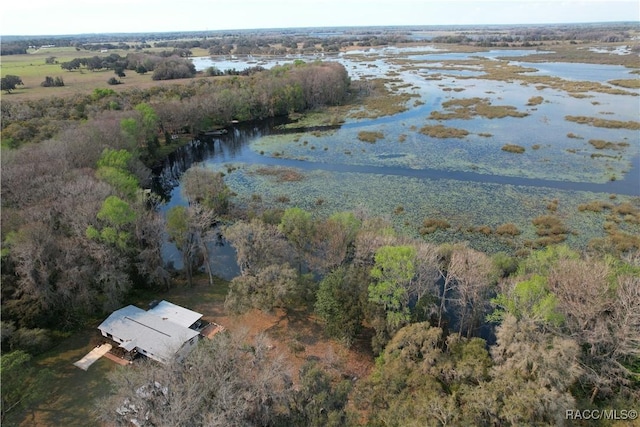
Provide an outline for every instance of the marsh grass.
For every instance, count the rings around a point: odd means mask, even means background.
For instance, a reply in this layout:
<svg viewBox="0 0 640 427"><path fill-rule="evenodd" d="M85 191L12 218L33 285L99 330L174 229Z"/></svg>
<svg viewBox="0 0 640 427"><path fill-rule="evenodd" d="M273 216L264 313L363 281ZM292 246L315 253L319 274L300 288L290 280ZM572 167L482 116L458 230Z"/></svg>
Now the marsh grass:
<svg viewBox="0 0 640 427"><path fill-rule="evenodd" d="M521 234L520 230L515 224L511 223L506 223L497 227L495 232L499 235L504 236L511 236L513 237Z"/></svg>
<svg viewBox="0 0 640 427"><path fill-rule="evenodd" d="M470 65L480 66L485 74L472 78L510 82L519 81L527 85L535 85L538 90L550 88L567 92L572 96L577 97L593 97L585 92L595 92L618 95L626 95L637 96L637 93L610 86L599 82L567 80L554 76L527 74L538 70L534 68L528 68L513 64L504 59L497 60L481 59L476 60L454 61L457 63L462 63ZM537 54L529 57L520 57L513 60L522 61L526 60L533 62L547 62L540 59L545 56L541 54ZM462 79L471 78L465 76L459 76L458 78ZM620 55L608 55L611 56L622 56ZM565 57L562 61L567 62Z"/></svg>
<svg viewBox="0 0 640 427"><path fill-rule="evenodd" d="M508 57L508 52L505 52L504 58L518 61L531 62L559 62L584 63L614 65L621 65L633 68L637 68L637 56L632 55L618 55L607 53L596 52L589 49L591 47L601 48L603 44L595 43L576 44L562 43L553 43L548 51L540 52L527 56L521 57ZM611 48L625 44L606 43L607 48Z"/></svg>
<svg viewBox="0 0 640 427"><path fill-rule="evenodd" d="M408 110L407 103L409 100L420 95L406 93L389 89L386 84L394 81L391 79L384 79L378 78L366 81L370 85L367 89L369 93L361 99L362 108L352 111L348 116L355 119L368 119L397 114Z"/></svg>
<svg viewBox="0 0 640 427"><path fill-rule="evenodd" d="M611 83L610 84L626 88L635 89L636 89L640 88L640 79L618 79L616 80L612 80L607 83Z"/></svg>
<svg viewBox="0 0 640 427"><path fill-rule="evenodd" d="M360 131L357 136L358 140L365 142L374 144L377 140L384 139L384 135L383 132L377 131Z"/></svg>
<svg viewBox="0 0 640 427"><path fill-rule="evenodd" d="M606 149L619 150L625 147L629 146L629 144L625 142L618 143L612 142L607 141L599 139L591 139L587 142L595 148L599 150Z"/></svg>
<svg viewBox="0 0 640 427"><path fill-rule="evenodd" d="M521 146L514 144L505 144L501 149L502 151L506 151L507 152L521 154L525 152L525 148Z"/></svg>
<svg viewBox="0 0 640 427"><path fill-rule="evenodd" d="M533 106L540 105L544 100L545 99L541 96L536 96L529 98L529 99L526 105L529 106Z"/></svg>
<svg viewBox="0 0 640 427"><path fill-rule="evenodd" d="M433 233L440 229L445 230L451 227L450 223L448 221L440 219L428 218L423 221L422 225L419 229L419 234L424 236L424 235Z"/></svg>
<svg viewBox="0 0 640 427"><path fill-rule="evenodd" d="M587 124L596 127L615 129L621 129L640 130L640 122L634 121L626 121L610 120L593 117L583 116L578 116L566 115L565 120L581 124Z"/></svg>
<svg viewBox="0 0 640 427"><path fill-rule="evenodd" d="M422 127L419 132L425 135L436 138L463 138L470 134L469 132L463 129L456 128L450 127L446 127L442 125L427 125Z"/></svg>
<svg viewBox="0 0 640 427"><path fill-rule="evenodd" d="M280 183L285 182L293 182L302 181L305 177L305 175L296 169L283 167L261 167L257 169L256 168L255 173L261 175L274 177L276 182Z"/></svg>
<svg viewBox="0 0 640 427"><path fill-rule="evenodd" d="M536 228L536 234L540 238L526 242L527 245L535 248L547 246L552 244L556 244L566 241L569 230L560 219L560 218L554 215L542 215L533 219L532 223Z"/></svg>
<svg viewBox="0 0 640 427"><path fill-rule="evenodd" d="M464 98L445 101L441 106L449 111L446 112L432 111L429 118L436 120L461 119L470 119L476 116L481 116L489 119L509 117L514 117L521 118L530 115L525 112L519 112L515 106L501 106L492 105L490 100L483 98L473 97L475 98Z"/></svg>
<svg viewBox="0 0 640 427"><path fill-rule="evenodd" d="M587 211L599 213L605 210L609 210L613 208L613 205L609 203L598 200L593 201L585 204L580 204L578 207L578 211L582 212Z"/></svg>

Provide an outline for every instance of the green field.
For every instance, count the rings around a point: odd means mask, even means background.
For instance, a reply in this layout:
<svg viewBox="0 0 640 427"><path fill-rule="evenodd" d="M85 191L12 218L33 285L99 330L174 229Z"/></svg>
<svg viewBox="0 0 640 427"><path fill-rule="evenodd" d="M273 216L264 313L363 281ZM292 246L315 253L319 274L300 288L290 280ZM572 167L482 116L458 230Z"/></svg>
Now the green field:
<svg viewBox="0 0 640 427"><path fill-rule="evenodd" d="M107 53L88 51L78 51L72 47L33 50L25 55L3 55L0 70L0 76L13 75L19 76L24 84L10 94L3 93L2 96L11 97L5 99L36 99L51 96L64 96L78 94L87 94L99 87L107 87L107 80L112 77L116 77L112 70L88 71L84 69L71 71L63 70L59 64L78 58L86 58L96 56L107 56L111 54L117 54L124 57L132 51L122 50L111 50ZM108 87L118 91L126 90L134 87L146 88L156 85L175 83L177 81L152 81L152 72L142 75L130 70L126 70L126 77L120 78L123 84ZM40 87L46 76L62 78L66 85L62 87ZM192 49L193 56L206 56L208 51L201 49ZM58 63L46 64L46 58L54 57ZM157 48L152 48L150 52L164 50Z"/></svg>

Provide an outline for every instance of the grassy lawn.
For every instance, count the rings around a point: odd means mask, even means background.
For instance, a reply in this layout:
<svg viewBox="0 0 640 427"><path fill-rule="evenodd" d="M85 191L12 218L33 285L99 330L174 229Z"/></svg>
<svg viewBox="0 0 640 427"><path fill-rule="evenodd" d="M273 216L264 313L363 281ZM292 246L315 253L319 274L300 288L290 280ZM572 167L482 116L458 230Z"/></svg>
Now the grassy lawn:
<svg viewBox="0 0 640 427"><path fill-rule="evenodd" d="M111 50L107 53L84 51L76 51L73 47L63 48L42 49L23 55L8 55L3 57L0 72L0 76L13 75L19 76L24 84L10 94L1 94L6 99L22 100L27 99L37 99L52 96L67 96L77 94L88 94L96 88L103 88L108 87L116 91L121 91L135 87L144 88L160 85L177 83L183 80L152 81L152 72L142 75L130 70L126 70L126 77L119 78L123 84L111 86L107 85L107 80L116 76L112 70L91 71L83 70L68 71L61 69L60 63L67 62L75 58L87 58L95 56L107 56L114 53L124 57L131 51L119 50ZM61 77L66 84L62 87L40 87L46 76ZM202 49L195 49L191 51L197 56L206 56L207 52ZM59 64L46 64L46 59L53 56ZM161 49L149 49L152 51Z"/></svg>
<svg viewBox="0 0 640 427"><path fill-rule="evenodd" d="M102 358L92 365L88 371L83 371L72 364L81 358L95 346L99 339L99 332L95 329L88 329L79 332L66 339L62 340L58 346L42 355L34 358L38 367L50 369L54 375L54 380L47 385L47 390L42 395L46 397L24 412L9 413L2 424L6 426L98 426L92 413L94 400L108 393L107 373L116 367L116 364L106 359Z"/></svg>

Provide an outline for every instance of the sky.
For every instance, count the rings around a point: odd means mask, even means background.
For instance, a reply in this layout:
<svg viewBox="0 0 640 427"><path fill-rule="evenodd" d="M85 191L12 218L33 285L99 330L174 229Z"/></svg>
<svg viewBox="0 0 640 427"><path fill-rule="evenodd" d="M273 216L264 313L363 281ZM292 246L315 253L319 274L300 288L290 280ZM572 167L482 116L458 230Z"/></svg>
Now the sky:
<svg viewBox="0 0 640 427"><path fill-rule="evenodd" d="M241 29L349 26L530 24L586 22L640 21L640 1L636 0L366 0L187 0L183 2L174 0L24 0L4 2L0 9L0 35L56 35L98 33L119 33L220 30Z"/></svg>

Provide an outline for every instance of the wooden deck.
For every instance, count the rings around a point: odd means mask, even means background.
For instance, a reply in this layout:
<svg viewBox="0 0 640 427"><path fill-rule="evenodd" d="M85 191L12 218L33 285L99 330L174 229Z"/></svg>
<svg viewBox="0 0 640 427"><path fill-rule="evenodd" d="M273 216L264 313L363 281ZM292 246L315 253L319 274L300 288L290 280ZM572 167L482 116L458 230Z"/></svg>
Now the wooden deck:
<svg viewBox="0 0 640 427"><path fill-rule="evenodd" d="M128 361L117 356L109 352L104 355L106 358L120 365L125 366L126 366L132 363L133 362Z"/></svg>
<svg viewBox="0 0 640 427"><path fill-rule="evenodd" d="M217 324L212 322L200 332L202 336L203 336L209 339L212 339L216 334L225 330L224 326Z"/></svg>

